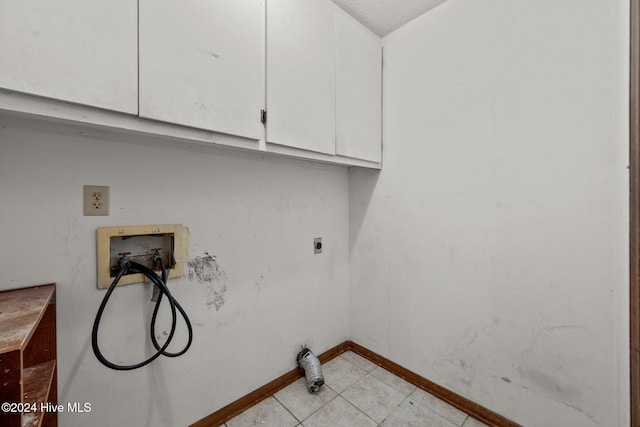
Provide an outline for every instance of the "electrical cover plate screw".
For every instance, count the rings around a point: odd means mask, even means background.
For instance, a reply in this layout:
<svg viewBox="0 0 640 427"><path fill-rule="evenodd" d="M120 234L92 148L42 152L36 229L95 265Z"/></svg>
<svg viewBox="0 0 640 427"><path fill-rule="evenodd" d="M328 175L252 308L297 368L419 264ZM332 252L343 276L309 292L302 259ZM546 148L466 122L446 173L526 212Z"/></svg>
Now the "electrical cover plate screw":
<svg viewBox="0 0 640 427"><path fill-rule="evenodd" d="M84 188L84 216L109 216L109 186L92 186L86 185Z"/></svg>

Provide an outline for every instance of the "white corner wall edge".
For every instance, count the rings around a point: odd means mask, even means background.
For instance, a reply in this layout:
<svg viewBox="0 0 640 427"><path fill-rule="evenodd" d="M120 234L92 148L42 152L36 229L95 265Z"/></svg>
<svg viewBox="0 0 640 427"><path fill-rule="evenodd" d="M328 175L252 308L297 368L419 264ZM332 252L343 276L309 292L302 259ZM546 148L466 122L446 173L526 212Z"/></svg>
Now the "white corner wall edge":
<svg viewBox="0 0 640 427"><path fill-rule="evenodd" d="M358 169L350 177L351 241L351 339L390 359L517 422L529 425L627 426L629 422L628 253L628 94L629 1L602 2L588 1L583 7L550 1L516 6L508 0L493 0L480 4L451 0L384 37L383 112L384 168L379 176Z"/></svg>

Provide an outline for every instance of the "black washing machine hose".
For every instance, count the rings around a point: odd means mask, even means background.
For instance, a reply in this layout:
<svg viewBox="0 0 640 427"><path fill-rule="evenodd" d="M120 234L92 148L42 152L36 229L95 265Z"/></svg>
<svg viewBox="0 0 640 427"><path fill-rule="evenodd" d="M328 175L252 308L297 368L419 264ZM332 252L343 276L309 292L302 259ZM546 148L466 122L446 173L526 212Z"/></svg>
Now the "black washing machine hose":
<svg viewBox="0 0 640 427"><path fill-rule="evenodd" d="M121 260L121 267L107 291L101 303L95 318L92 331L92 345L94 353L97 359L105 366L115 370L131 370L146 366L161 355L169 357L176 357L186 353L192 343L193 335L192 325L186 313L180 304L174 298L166 285L168 274L165 266L159 256L156 260L159 264L162 271L162 277L160 277L151 269L141 264L125 259ZM157 351L152 356L141 362L129 365L122 365L116 364L106 359L100 350L98 343L98 332L102 315L111 295L115 289L122 276L126 274L130 270L135 270L145 275L159 290L159 296L156 302L152 316L150 330L151 340L154 346ZM157 314L164 294L166 296L170 306L172 318L171 329L164 344L160 346L155 337L155 326ZM177 310L183 318L188 330L188 341L184 348L179 352L173 353L166 351L174 336L177 322L177 314Z"/></svg>

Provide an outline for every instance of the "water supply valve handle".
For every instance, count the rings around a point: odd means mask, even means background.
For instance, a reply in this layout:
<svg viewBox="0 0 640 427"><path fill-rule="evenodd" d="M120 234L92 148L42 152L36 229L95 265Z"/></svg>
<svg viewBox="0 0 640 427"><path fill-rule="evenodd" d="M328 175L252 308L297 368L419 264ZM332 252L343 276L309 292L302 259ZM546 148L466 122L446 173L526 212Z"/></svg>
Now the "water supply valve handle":
<svg viewBox="0 0 640 427"><path fill-rule="evenodd" d="M161 258L160 251L163 249L160 247L158 248L152 248L149 250L153 252L153 254L154 268L160 268L160 264Z"/></svg>
<svg viewBox="0 0 640 427"><path fill-rule="evenodd" d="M119 261L121 266L125 263L129 264L129 260L126 256L131 255L131 252L122 252L117 254L121 256L120 257Z"/></svg>
<svg viewBox="0 0 640 427"><path fill-rule="evenodd" d="M163 249L160 247L158 248L150 248L150 251L153 252L153 256L154 266L155 269L161 269L161 262L162 258L159 252ZM154 285L151 300L153 302L157 302L160 296L160 290L161 289Z"/></svg>

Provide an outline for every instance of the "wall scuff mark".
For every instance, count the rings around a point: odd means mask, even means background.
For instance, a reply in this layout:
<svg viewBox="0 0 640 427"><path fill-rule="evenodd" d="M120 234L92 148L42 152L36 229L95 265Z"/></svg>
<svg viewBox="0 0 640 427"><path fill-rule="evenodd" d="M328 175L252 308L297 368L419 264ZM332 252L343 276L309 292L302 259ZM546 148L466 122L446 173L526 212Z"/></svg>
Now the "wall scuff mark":
<svg viewBox="0 0 640 427"><path fill-rule="evenodd" d="M220 267L215 257L205 251L203 256L196 257L187 261L188 273L188 279L191 281L196 281L200 283L204 283L208 291L206 303L208 307L215 306L217 312L225 303L225 296L227 289L227 278L225 273Z"/></svg>
<svg viewBox="0 0 640 427"><path fill-rule="evenodd" d="M198 49L198 52L211 57L214 58L220 58L220 55L216 53L209 51L202 50Z"/></svg>
<svg viewBox="0 0 640 427"><path fill-rule="evenodd" d="M256 290L257 293L261 293L261 292L266 285L266 282L263 275L261 275L255 284Z"/></svg>

